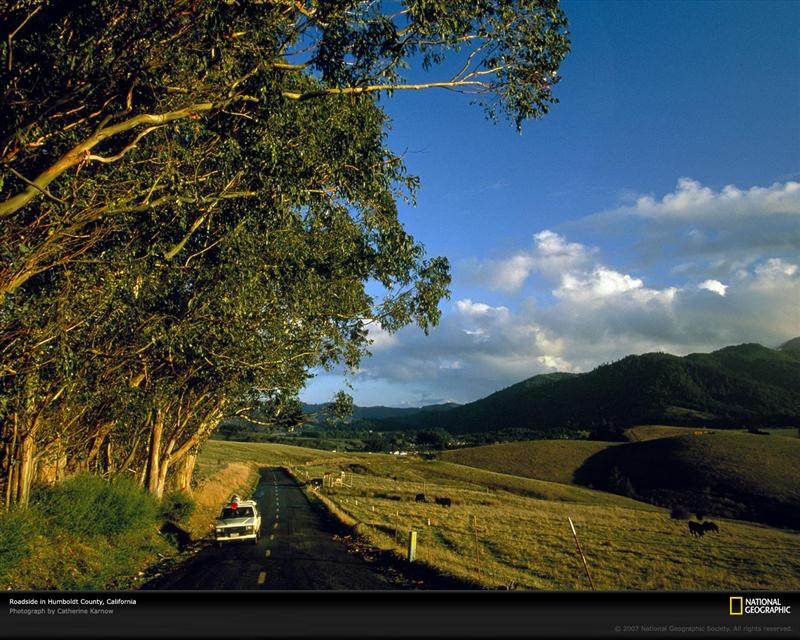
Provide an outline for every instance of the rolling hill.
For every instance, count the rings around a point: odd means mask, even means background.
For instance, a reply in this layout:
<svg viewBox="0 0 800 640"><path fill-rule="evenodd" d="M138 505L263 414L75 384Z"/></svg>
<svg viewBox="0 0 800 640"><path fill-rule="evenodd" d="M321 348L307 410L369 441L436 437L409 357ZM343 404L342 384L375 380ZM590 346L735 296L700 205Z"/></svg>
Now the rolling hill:
<svg viewBox="0 0 800 640"><path fill-rule="evenodd" d="M619 444L595 441L565 440L545 440L506 443L448 451L442 454L443 460L472 467L547 481L579 485L626 495L664 507L680 506L709 515L749 520L771 525L800 529L800 439L795 434L763 436L740 432L691 430L666 427L640 427L642 441Z"/></svg>
<svg viewBox="0 0 800 640"><path fill-rule="evenodd" d="M575 481L581 485L618 492L621 479L628 483L636 497L661 506L682 505L694 511L760 522L771 525L800 529L800 438L780 436L762 436L735 432L718 431L708 434L660 438L605 448L587 459L575 473Z"/></svg>
<svg viewBox="0 0 800 640"><path fill-rule="evenodd" d="M621 446L615 443L583 440L536 440L530 441L511 442L443 451L440 457L445 461L507 474L553 482L573 484L575 472L584 465L587 459L608 447Z"/></svg>
<svg viewBox="0 0 800 640"><path fill-rule="evenodd" d="M772 349L756 344L745 344L723 348L710 354L693 354L683 357L660 353L633 355L583 374L558 373L535 376L477 401L443 411L425 411L373 421L373 429L388 431L394 430L443 428L452 433L487 432L514 428L544 431L559 429L577 430L612 425L618 428L641 424L703 425L721 427L780 425L792 425L800 422L800 353L791 347L795 341L790 341L789 348Z"/></svg>

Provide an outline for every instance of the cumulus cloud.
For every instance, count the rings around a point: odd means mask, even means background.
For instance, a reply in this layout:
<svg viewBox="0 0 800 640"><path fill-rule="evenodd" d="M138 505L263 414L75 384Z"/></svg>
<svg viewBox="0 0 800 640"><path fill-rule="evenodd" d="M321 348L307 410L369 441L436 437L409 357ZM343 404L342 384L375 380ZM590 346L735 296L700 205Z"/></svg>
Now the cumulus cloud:
<svg viewBox="0 0 800 640"><path fill-rule="evenodd" d="M396 346L398 341L396 336L383 329L379 324L373 322L367 325L367 334L370 341L370 351L373 353Z"/></svg>
<svg viewBox="0 0 800 640"><path fill-rule="evenodd" d="M461 266L462 273L469 279L494 289L508 293L516 293L534 271L548 280L559 278L560 274L587 263L596 252L580 243L567 241L563 236L549 230L544 230L532 236L533 243L530 249L517 251L509 257L479 260L475 259L464 262Z"/></svg>
<svg viewBox="0 0 800 640"><path fill-rule="evenodd" d="M680 355L748 341L774 346L800 333L800 183L793 182L746 189L730 186L716 190L689 179L680 179L675 190L659 198L649 195L633 198L633 205L593 216L583 228L618 229L629 243L614 241L614 252L602 253L603 237L592 246L547 229L532 234L529 246L504 255L475 259L459 264L455 273L456 300L444 308L440 325L427 336L409 327L393 335L370 328L374 357L364 360L353 384L402 391L404 401L422 403L425 398L445 398L461 402L477 399L533 375L555 371L585 371L632 353L663 351ZM471 284L470 297L458 295L458 284ZM498 305L497 292L506 294Z"/></svg>
<svg viewBox="0 0 800 640"><path fill-rule="evenodd" d="M708 279L699 284L697 288L710 291L724 297L728 286L715 279Z"/></svg>
<svg viewBox="0 0 800 640"><path fill-rule="evenodd" d="M789 216L797 216L800 211L800 183L792 181L784 183L776 183L768 187L753 187L749 189L742 189L733 185L727 185L718 192L690 178L684 177L678 180L675 191L665 195L659 200L650 195L639 196L634 206L621 210L626 213L657 220L670 219L690 220L694 222L723 220L728 221L739 218L763 217L772 215Z"/></svg>
<svg viewBox="0 0 800 640"><path fill-rule="evenodd" d="M642 265L679 258L673 266L682 274L718 278L740 277L746 267L767 256L784 257L797 252L800 245L800 182L776 183L767 187L756 186L746 189L731 185L715 190L689 178L680 178L674 191L657 198L652 195L640 195L633 204L587 217L571 225L577 229L613 234L619 230L634 247Z"/></svg>
<svg viewBox="0 0 800 640"><path fill-rule="evenodd" d="M743 277L726 284L714 279L659 287L648 286L646 276L626 274L601 264L564 273L553 289L554 303L544 306L528 301L515 309L462 298L445 310L440 326L427 337L409 327L396 334L397 342L365 362L355 382L380 380L413 387L424 394L467 402L534 375L554 371L586 371L629 354L662 351L679 355L753 341L772 346L800 333L800 266L784 259L765 259L752 264Z"/></svg>

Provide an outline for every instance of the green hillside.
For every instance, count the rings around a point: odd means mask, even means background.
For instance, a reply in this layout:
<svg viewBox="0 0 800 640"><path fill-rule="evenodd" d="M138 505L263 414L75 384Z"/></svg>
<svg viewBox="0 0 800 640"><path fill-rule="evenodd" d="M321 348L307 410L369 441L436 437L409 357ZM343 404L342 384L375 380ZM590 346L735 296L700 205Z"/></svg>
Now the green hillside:
<svg viewBox="0 0 800 640"><path fill-rule="evenodd" d="M575 474L576 481L586 486L615 491L629 482L636 497L663 506L682 505L694 511L761 522L800 530L800 439L780 436L765 436L723 431L708 434L667 437L607 447L588 458Z"/></svg>
<svg viewBox="0 0 800 640"><path fill-rule="evenodd" d="M506 443L452 450L441 453L441 458L446 461L483 469L530 478L567 484L573 483L575 472L585 463L588 458L611 446L619 446L608 442L576 440L537 440Z"/></svg>
<svg viewBox="0 0 800 640"><path fill-rule="evenodd" d="M373 422L376 430L386 430L443 428L453 433L487 432L508 429L554 430L559 429L577 430L608 426L624 427L640 424L702 425L714 427L788 425L800 423L800 356L790 350L771 349L755 344L744 344L707 354L694 354L684 357L655 353L627 357L584 374L552 374L533 377L477 401L448 410L434 413L424 411L408 417L402 416Z"/></svg>

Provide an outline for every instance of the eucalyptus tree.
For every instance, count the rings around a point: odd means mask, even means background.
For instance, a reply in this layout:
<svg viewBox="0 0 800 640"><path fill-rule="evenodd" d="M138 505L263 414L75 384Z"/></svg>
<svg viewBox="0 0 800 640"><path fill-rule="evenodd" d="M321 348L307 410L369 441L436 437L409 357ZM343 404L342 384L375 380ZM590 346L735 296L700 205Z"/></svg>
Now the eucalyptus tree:
<svg viewBox="0 0 800 640"><path fill-rule="evenodd" d="M442 88L469 94L493 118L507 116L516 124L546 114L568 45L565 17L554 0L408 0L404 2L265 0L72 0L11 0L0 12L0 256L0 464L9 501L25 501L35 458L66 449L77 464L94 464L103 445L106 468L132 468L154 493L163 491L170 466L190 459L223 411L239 411L253 391L291 397L303 385L310 367L342 362L355 367L368 348L366 323L379 322L390 332L413 321L426 330L439 319L438 302L447 292L449 273L445 258L429 258L398 221L396 199L413 197L417 182L386 144L387 119L379 100L395 91ZM414 59L434 77L409 83L403 73ZM373 300L363 288L370 278L384 285L386 296Z"/></svg>

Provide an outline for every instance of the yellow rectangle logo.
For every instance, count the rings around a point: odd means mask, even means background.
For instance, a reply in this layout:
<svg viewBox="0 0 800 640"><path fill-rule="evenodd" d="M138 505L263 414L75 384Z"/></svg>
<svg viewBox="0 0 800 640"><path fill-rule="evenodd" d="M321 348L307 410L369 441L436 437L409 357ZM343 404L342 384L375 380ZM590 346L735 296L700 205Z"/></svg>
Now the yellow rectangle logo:
<svg viewBox="0 0 800 640"><path fill-rule="evenodd" d="M730 597L730 616L739 615L743 615L743 596L738 596L736 597Z"/></svg>

